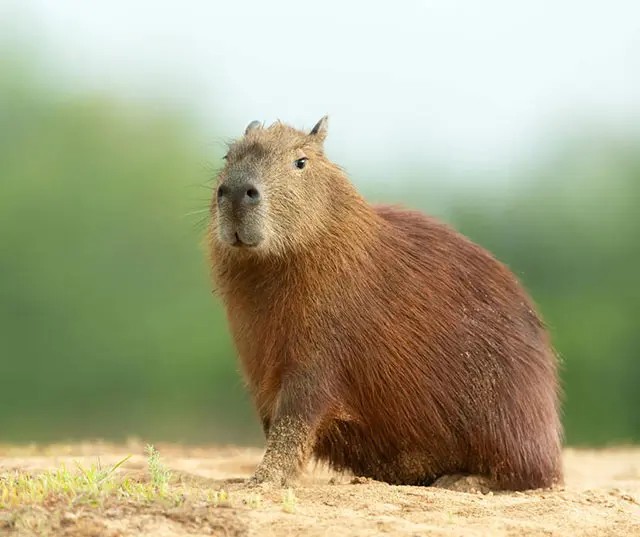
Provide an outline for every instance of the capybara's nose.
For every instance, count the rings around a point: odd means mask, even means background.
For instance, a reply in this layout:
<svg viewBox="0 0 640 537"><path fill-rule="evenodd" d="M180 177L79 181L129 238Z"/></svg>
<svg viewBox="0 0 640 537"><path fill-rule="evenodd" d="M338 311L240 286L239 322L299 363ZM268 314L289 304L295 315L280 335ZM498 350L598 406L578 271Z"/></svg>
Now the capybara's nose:
<svg viewBox="0 0 640 537"><path fill-rule="evenodd" d="M218 197L218 202L225 200L231 201L235 205L244 205L251 206L259 204L261 200L261 194L258 188L254 185L249 183L238 185L227 185L223 184L218 187L217 195Z"/></svg>

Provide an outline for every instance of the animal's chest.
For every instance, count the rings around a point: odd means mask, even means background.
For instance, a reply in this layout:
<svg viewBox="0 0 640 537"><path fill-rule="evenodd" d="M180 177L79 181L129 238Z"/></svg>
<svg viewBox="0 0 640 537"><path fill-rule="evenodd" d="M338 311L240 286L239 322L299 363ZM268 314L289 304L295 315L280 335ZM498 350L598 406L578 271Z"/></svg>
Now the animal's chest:
<svg viewBox="0 0 640 537"><path fill-rule="evenodd" d="M359 280L351 281L345 276L340 287L328 285L311 289L303 286L281 287L277 293L261 287L260 295L236 292L227 308L231 328L244 374L255 402L262 416L270 416L276 404L283 383L292 370L316 362L315 371L334 386L338 383L358 385L360 390L340 390L346 407L355 408L362 406L361 396L353 395L374 392L381 397L391 391L390 386L394 381L381 382L386 372L402 366L403 357L393 347L394 338L405 323L401 323L403 312L392 307L381 293L374 293Z"/></svg>
<svg viewBox="0 0 640 537"><path fill-rule="evenodd" d="M240 363L248 386L261 415L269 416L276 404L283 380L291 370L308 356L308 343L305 339L309 332L304 326L307 314L290 300L288 306L280 297L273 300L247 300L241 303L233 304L228 308L229 323L236 347Z"/></svg>

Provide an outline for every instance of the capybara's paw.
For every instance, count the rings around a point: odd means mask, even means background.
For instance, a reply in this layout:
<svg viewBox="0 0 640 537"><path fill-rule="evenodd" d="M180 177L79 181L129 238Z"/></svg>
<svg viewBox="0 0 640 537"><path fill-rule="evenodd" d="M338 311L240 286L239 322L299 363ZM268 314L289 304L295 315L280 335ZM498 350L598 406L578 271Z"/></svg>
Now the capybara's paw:
<svg viewBox="0 0 640 537"><path fill-rule="evenodd" d="M278 474L271 472L266 472L259 469L254 473L255 474L244 483L247 488L258 488L262 490L267 490L277 488L282 488L285 484L284 479Z"/></svg>
<svg viewBox="0 0 640 537"><path fill-rule="evenodd" d="M252 477L248 479L244 482L244 488L254 490L257 492L266 492L275 488L276 488L275 483L271 481L261 481L257 480Z"/></svg>

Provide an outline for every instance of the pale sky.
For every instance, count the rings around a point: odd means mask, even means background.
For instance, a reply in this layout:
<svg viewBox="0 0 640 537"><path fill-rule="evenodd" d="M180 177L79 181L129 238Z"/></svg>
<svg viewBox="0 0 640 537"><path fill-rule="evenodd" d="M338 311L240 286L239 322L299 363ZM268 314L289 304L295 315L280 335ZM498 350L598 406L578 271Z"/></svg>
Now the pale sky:
<svg viewBox="0 0 640 537"><path fill-rule="evenodd" d="M584 115L618 125L640 125L640 0L525 0L463 0L368 2L326 0L310 3L290 0L270 1L174 1L3 0L0 16L33 39L45 57L61 73L59 83L73 89L97 88L160 103L170 102L199 115L203 132L233 138L253 119L270 122L278 118L309 129L324 113L330 113L330 131L326 149L345 167L381 168L398 161L436 161L458 170L500 170L538 145L552 126Z"/></svg>

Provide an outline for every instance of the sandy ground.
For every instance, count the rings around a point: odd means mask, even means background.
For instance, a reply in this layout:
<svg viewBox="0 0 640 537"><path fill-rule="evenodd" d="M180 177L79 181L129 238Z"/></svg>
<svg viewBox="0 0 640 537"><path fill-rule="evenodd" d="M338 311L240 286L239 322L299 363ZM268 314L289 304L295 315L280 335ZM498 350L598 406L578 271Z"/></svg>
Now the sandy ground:
<svg viewBox="0 0 640 537"><path fill-rule="evenodd" d="M257 493L245 489L240 480L249 476L262 454L261 450L232 447L191 448L168 445L157 445L163 462L172 470L176 487L181 486L186 498L179 507L152 503L143 506L112 503L75 509L57 505L30 507L40 515L39 523L9 524L7 520L16 513L0 513L0 535L46 535L123 537L136 536L173 537L190 535L307 536L368 536L372 535L441 536L640 536L640 448L621 448L602 450L566 450L564 456L566 484L557 490L520 493L483 493L479 491L457 491L423 487L399 487L334 475L324 469L311 467L291 493L276 490ZM134 454L118 471L125 476L145 472L146 463L142 445L119 446L94 443L81 445L38 447L0 447L0 476L19 470L32 473L65 465L72 467L77 462L84 465L95 463L98 456L103 465L112 464L129 454ZM202 499L202 490L228 490L228 501L216 506ZM195 492L190 500L190 486Z"/></svg>

